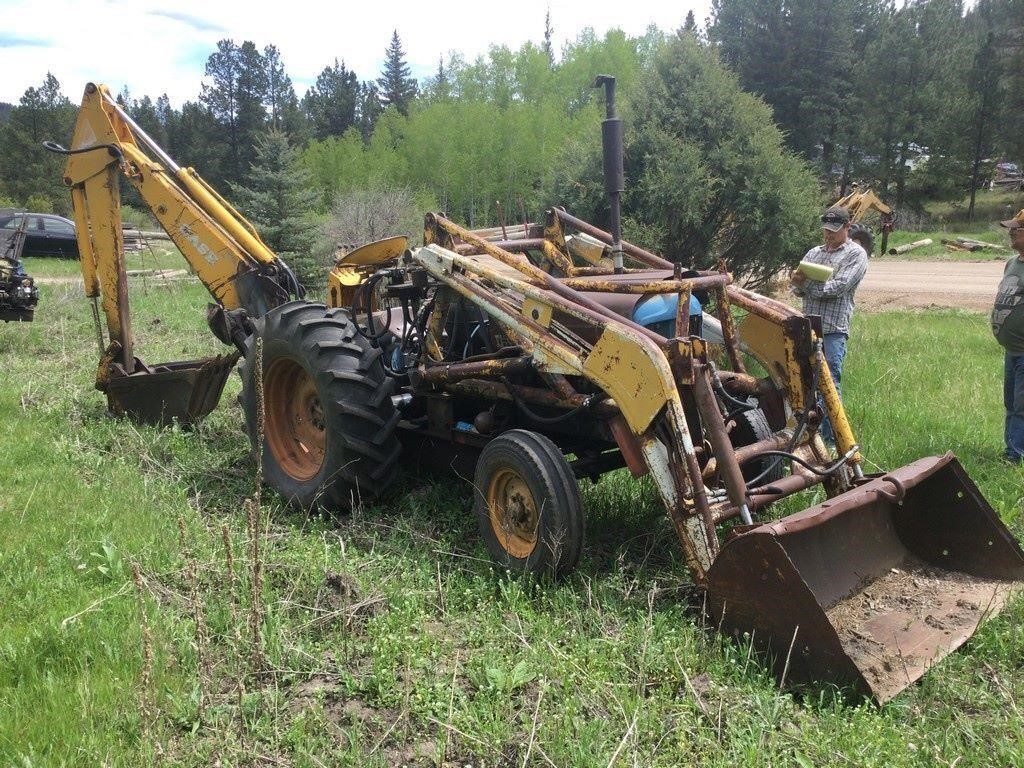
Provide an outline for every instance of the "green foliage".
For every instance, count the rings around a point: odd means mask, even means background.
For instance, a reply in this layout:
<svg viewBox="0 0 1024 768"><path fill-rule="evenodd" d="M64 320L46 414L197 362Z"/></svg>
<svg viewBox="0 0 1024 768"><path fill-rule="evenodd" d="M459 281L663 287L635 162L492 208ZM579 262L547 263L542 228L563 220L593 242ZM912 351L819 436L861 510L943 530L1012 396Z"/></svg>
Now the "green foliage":
<svg viewBox="0 0 1024 768"><path fill-rule="evenodd" d="M318 196L310 181L309 174L290 145L286 134L272 130L256 139L256 156L243 184L232 185L235 198L235 204L253 223L268 246L275 252L294 254L288 261L302 282L311 282L322 277L316 271L309 254L313 238L312 216Z"/></svg>
<svg viewBox="0 0 1024 768"><path fill-rule="evenodd" d="M64 214L69 212L69 197L62 181L65 158L43 150L42 142L52 140L68 145L76 112L70 101L62 94L59 81L48 72L41 86L28 88L10 114L9 119L0 128L0 193L27 203L30 198L48 211L52 210Z"/></svg>
<svg viewBox="0 0 1024 768"><path fill-rule="evenodd" d="M814 179L802 162L785 150L781 133L771 122L769 108L757 98L740 90L736 77L722 65L713 51L698 44L689 33L674 37L660 53L628 115L626 158L627 176L633 182L625 197L624 213L658 239L658 249L668 258L704 268L725 257L731 269L754 281L767 280L784 264L796 262L816 237L816 217L821 205ZM588 167L594 171L598 164L592 160Z"/></svg>
<svg viewBox="0 0 1024 768"><path fill-rule="evenodd" d="M34 193L27 198L24 206L27 210L40 213L55 213L54 201L50 198L43 195Z"/></svg>
<svg viewBox="0 0 1024 768"><path fill-rule="evenodd" d="M791 148L816 163L832 194L840 194L854 178L864 179L898 208L908 206L919 210L926 200L970 192L989 179L981 160L994 154L1016 160L1021 157L1020 104L1024 18L1017 0L987 0L970 4L957 0L925 0L899 4L883 0L771 3L760 0L715 0L709 34L727 63L739 73L741 86L765 97ZM937 160L922 174L914 163L923 154Z"/></svg>
<svg viewBox="0 0 1024 768"><path fill-rule="evenodd" d="M357 109L359 105L360 86L355 72L347 69L344 63L335 59L333 66L325 68L318 76L316 81L303 98L302 107L308 118L313 136L318 139L344 135L347 130L356 124Z"/></svg>
<svg viewBox="0 0 1024 768"><path fill-rule="evenodd" d="M763 97L773 109L775 119L786 134L788 145L808 158L819 158L826 173L833 162L836 142L847 137L854 117L849 98L849 76L854 64L860 26L870 3L853 3L843 0L800 0L788 3L766 3L759 0L717 0L713 4L713 21L709 30L710 37L718 46L723 61L738 73L742 86Z"/></svg>

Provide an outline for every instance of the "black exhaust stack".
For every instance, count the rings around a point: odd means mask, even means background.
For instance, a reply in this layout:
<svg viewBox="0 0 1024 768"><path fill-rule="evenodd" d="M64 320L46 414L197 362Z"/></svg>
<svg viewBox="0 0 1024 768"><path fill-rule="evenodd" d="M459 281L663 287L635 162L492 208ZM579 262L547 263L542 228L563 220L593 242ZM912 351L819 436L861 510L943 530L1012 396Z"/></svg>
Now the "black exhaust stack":
<svg viewBox="0 0 1024 768"><path fill-rule="evenodd" d="M624 168L623 155L622 120L616 116L615 105L615 77L608 75L598 75L593 86L597 88L604 86L606 99L606 118L602 123L602 138L604 181L606 192L609 198L611 213L610 229L613 241L611 248L615 274L623 273L623 254L621 228L621 195L624 190Z"/></svg>

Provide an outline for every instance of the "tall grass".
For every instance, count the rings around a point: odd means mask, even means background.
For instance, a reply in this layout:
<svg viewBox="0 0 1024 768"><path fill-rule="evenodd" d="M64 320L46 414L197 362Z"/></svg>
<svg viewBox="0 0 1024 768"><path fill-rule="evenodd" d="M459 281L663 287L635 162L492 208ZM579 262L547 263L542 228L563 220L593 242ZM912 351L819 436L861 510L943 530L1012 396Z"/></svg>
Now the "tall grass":
<svg viewBox="0 0 1024 768"><path fill-rule="evenodd" d="M509 580L492 567L477 536L466 486L455 478L407 478L386 502L331 519L289 512L267 492L256 564L246 521L254 473L233 377L219 409L194 432L139 427L109 418L92 382L96 355L90 314L71 286L45 285L36 324L0 329L0 765L82 765L448 765L665 766L692 765L1024 765L1024 722L1019 713L1024 682L1024 603L1018 601L907 692L880 708L829 686L782 692L746 638L723 638L706 626L671 530L648 483L618 473L583 491L590 518L581 569L559 584ZM952 448L1017 535L1022 536L1022 471L1001 464L1001 358L982 315L950 313L857 315L843 385L852 422L870 462L884 468ZM150 362L210 354L218 349L203 325L204 290L178 284L133 294L140 354ZM260 601L261 662L255 675L249 626L253 598Z"/></svg>

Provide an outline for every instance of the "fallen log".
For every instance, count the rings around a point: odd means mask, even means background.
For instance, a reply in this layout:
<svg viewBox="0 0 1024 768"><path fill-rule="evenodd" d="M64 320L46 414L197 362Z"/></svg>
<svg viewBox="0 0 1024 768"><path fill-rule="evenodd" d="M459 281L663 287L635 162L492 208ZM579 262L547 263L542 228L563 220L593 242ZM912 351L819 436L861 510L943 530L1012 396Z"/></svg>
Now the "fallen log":
<svg viewBox="0 0 1024 768"><path fill-rule="evenodd" d="M956 241L944 239L940 241L947 249L962 252L969 252L980 249L977 248L973 248L962 245Z"/></svg>
<svg viewBox="0 0 1024 768"><path fill-rule="evenodd" d="M933 244L933 240L930 238L926 238L911 243L889 249L889 255L896 255L906 253L917 248L924 247Z"/></svg>
<svg viewBox="0 0 1024 768"><path fill-rule="evenodd" d="M960 245L967 247L975 246L979 249L993 248L998 249L1006 249L1006 246L1001 245L969 238L957 237L956 240Z"/></svg>

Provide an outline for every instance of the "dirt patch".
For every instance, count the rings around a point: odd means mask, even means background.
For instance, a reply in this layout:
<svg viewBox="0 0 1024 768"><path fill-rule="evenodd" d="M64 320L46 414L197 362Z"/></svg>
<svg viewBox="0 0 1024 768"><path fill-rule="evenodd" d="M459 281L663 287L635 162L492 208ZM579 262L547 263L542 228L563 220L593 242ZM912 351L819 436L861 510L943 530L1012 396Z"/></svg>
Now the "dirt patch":
<svg viewBox="0 0 1024 768"><path fill-rule="evenodd" d="M877 693L897 690L918 677L933 663L963 643L985 617L999 610L1014 586L1009 582L976 578L962 572L939 569L913 558L907 558L898 568L893 568L857 593L841 601L827 611L828 620L836 629L844 650Z"/></svg>

